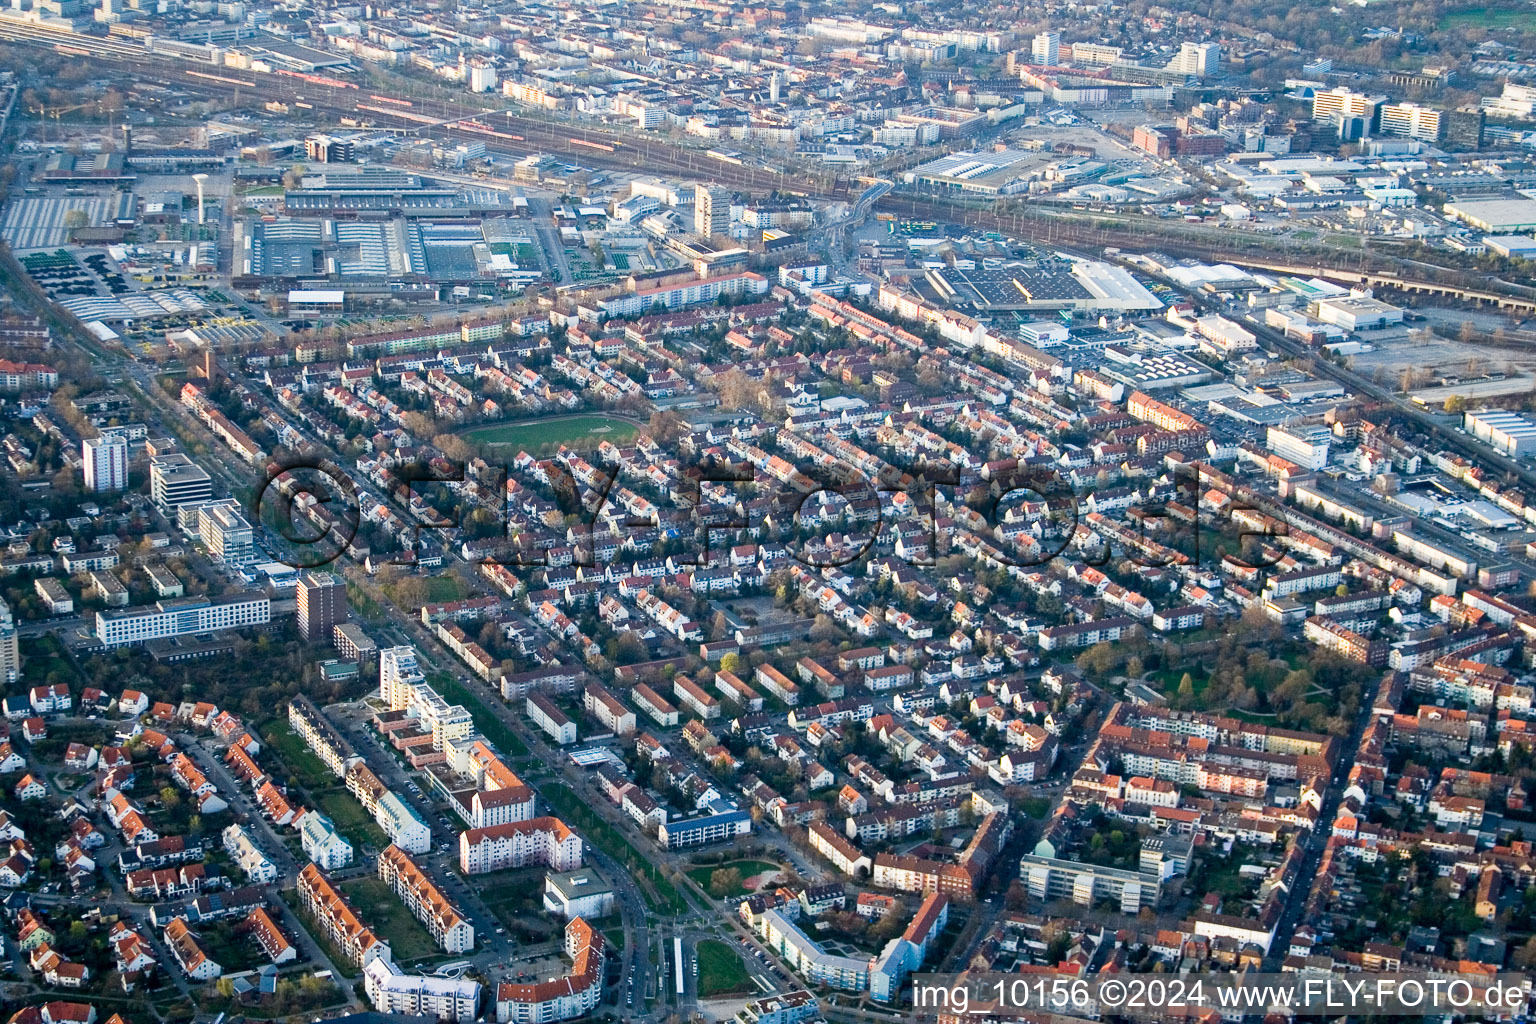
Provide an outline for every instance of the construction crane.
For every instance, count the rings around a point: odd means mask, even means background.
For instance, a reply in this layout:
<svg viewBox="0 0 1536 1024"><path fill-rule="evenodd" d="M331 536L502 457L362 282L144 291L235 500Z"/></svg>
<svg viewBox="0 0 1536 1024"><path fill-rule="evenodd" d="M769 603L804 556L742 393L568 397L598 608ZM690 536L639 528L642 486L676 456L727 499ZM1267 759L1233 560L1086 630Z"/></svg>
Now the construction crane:
<svg viewBox="0 0 1536 1024"><path fill-rule="evenodd" d="M39 113L44 131L44 142L48 141L46 137L46 121L51 112L57 125L63 115L79 110L99 106L99 99L88 102L65 107L50 107L45 103L28 111Z"/></svg>

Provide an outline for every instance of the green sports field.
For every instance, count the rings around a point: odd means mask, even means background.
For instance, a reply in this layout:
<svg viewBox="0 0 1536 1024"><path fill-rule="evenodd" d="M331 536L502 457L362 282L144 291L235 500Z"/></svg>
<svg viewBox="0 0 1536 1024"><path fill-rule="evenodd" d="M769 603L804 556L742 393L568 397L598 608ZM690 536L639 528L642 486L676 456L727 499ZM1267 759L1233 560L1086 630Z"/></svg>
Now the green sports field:
<svg viewBox="0 0 1536 1024"><path fill-rule="evenodd" d="M638 425L623 419L600 415L579 415L564 417L543 418L524 422L494 424L472 428L461 433L465 439L475 443L534 449L545 445L562 444L577 446L595 445L606 439L620 445L632 440L639 430Z"/></svg>

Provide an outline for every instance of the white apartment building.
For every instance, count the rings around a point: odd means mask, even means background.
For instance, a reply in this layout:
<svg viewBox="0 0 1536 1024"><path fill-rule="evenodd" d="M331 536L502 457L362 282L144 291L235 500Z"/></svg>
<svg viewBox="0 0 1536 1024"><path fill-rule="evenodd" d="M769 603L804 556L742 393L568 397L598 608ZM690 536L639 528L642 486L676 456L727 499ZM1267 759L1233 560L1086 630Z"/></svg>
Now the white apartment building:
<svg viewBox="0 0 1536 1024"><path fill-rule="evenodd" d="M370 962L364 969L365 990L375 1010L382 1013L407 1015L431 1019L468 1022L477 1019L481 985L472 979L406 974L391 960L379 958Z"/></svg>
<svg viewBox="0 0 1536 1024"><path fill-rule="evenodd" d="M622 701L605 687L593 683L588 685L584 693L584 709L616 735L622 736L630 734L636 731L637 726L635 713L624 705Z"/></svg>
<svg viewBox="0 0 1536 1024"><path fill-rule="evenodd" d="M223 846L247 878L251 884L263 885L275 881L279 873L276 865L254 842L245 828L238 824L231 824L222 831Z"/></svg>
<svg viewBox="0 0 1536 1024"><path fill-rule="evenodd" d="M309 810L303 817L299 828L303 850L314 864L327 871L333 871L351 865L354 854L352 844L337 831L331 819L317 811Z"/></svg>
<svg viewBox="0 0 1536 1024"><path fill-rule="evenodd" d="M1034 65L1056 66L1060 64L1060 35L1056 32L1042 32L1033 37L1031 45L1031 60Z"/></svg>
<svg viewBox="0 0 1536 1024"><path fill-rule="evenodd" d="M7 683L15 682L19 675L20 664L19 657L19 641L13 615L8 603L0 598L0 674Z"/></svg>
<svg viewBox="0 0 1536 1024"><path fill-rule="evenodd" d="M577 728L575 723L559 709L549 697L541 693L534 693L525 699L525 710L529 717L558 744L563 745L577 742Z"/></svg>
<svg viewBox="0 0 1536 1024"><path fill-rule="evenodd" d="M95 438L88 438L82 441L82 465L86 490L96 494L124 490L128 484L128 440L119 434L107 433Z"/></svg>
<svg viewBox="0 0 1536 1024"><path fill-rule="evenodd" d="M429 852L431 848L431 829L418 813L392 791L380 798L375 815L375 821L396 846L408 853L420 854Z"/></svg>
<svg viewBox="0 0 1536 1024"><path fill-rule="evenodd" d="M1217 74L1220 66L1221 46L1214 42L1193 42L1187 41L1182 43L1179 52L1167 66L1174 71L1203 78Z"/></svg>
<svg viewBox="0 0 1536 1024"><path fill-rule="evenodd" d="M557 871L569 871L583 866L583 841L561 821L553 817L541 817L519 822L466 830L460 834L460 867L467 874L477 874L534 864L544 864Z"/></svg>
<svg viewBox="0 0 1536 1024"><path fill-rule="evenodd" d="M395 646L379 651L380 697L391 710L401 710L409 707L414 697L414 686L425 681L417 661L416 651L411 646Z"/></svg>

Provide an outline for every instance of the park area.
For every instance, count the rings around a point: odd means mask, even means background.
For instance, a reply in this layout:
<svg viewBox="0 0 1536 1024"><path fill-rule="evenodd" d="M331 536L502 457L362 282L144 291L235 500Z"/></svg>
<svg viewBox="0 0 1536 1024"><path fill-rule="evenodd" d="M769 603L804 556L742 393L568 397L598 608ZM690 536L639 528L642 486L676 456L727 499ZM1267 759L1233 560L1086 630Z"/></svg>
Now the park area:
<svg viewBox="0 0 1536 1024"><path fill-rule="evenodd" d="M479 426L462 432L461 436L472 443L512 447L533 451L542 447L563 444L575 447L591 446L607 440L617 444L627 444L639 432L639 425L617 417L598 415L577 415Z"/></svg>
<svg viewBox="0 0 1536 1024"><path fill-rule="evenodd" d="M748 895L771 883L780 877L781 865L755 860L738 860L724 863L700 866L689 869L686 875L716 899Z"/></svg>

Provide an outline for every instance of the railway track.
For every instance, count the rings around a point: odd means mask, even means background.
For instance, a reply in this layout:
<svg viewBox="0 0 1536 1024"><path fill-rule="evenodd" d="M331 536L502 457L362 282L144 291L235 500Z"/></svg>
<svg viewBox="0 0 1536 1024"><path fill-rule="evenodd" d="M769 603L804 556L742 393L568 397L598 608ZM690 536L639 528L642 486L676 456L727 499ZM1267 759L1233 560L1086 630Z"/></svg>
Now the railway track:
<svg viewBox="0 0 1536 1024"><path fill-rule="evenodd" d="M0 40L92 59L94 63L119 69L132 81L151 82L212 99L239 96L262 102L304 103L315 112L334 118L339 126L344 118L386 130L482 142L489 152L520 157L539 152L567 153L589 165L610 169L645 171L711 180L753 192L784 191L822 199L833 198L839 190L824 181L721 160L696 150L569 122L550 122L514 111L433 99L406 99L386 95L326 76L282 75L180 61L146 52L142 47L107 38L47 32L27 26L0 23Z"/></svg>

